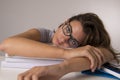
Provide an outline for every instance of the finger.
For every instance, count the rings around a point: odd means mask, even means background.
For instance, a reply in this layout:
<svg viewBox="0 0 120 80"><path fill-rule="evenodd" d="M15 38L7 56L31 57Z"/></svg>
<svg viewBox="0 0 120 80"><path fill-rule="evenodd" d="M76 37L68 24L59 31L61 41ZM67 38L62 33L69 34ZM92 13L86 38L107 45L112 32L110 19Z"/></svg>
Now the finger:
<svg viewBox="0 0 120 80"><path fill-rule="evenodd" d="M24 80L24 76L28 74L30 72L28 71L25 72L18 75L17 80Z"/></svg>
<svg viewBox="0 0 120 80"><path fill-rule="evenodd" d="M97 66L97 65L98 62L97 57L93 51L93 50L90 49L89 52L91 56L91 61L93 58L93 62L91 62L91 68L92 72L94 72Z"/></svg>
<svg viewBox="0 0 120 80"><path fill-rule="evenodd" d="M88 45L89 46L85 46L88 48L86 48L88 52L87 57L89 57L89 58L91 62L91 67L90 65L92 72L96 69L97 64L97 60L98 61L96 56L93 51L93 47Z"/></svg>
<svg viewBox="0 0 120 80"><path fill-rule="evenodd" d="M100 50L92 46L90 50L91 50L91 52L96 60L95 63L95 64L92 69L92 71L95 71L95 69L101 67L102 61L102 57L99 52L98 50Z"/></svg>
<svg viewBox="0 0 120 80"><path fill-rule="evenodd" d="M32 80L41 80L41 77L45 77L43 76L47 75L47 70L48 72L47 67L49 66L45 66L43 67L35 67L37 68L33 71L35 71L33 75L32 76Z"/></svg>
<svg viewBox="0 0 120 80"><path fill-rule="evenodd" d="M24 75L23 74L19 74L17 78L17 80L24 80Z"/></svg>
<svg viewBox="0 0 120 80"><path fill-rule="evenodd" d="M95 48L97 57L98 57L99 61L98 65L98 69L100 69L101 66L103 61L103 57L101 55L99 51L100 50Z"/></svg>
<svg viewBox="0 0 120 80"><path fill-rule="evenodd" d="M91 64L90 68L92 69L94 67L96 59L95 59L93 54L92 54L90 50L88 54L88 59L89 59Z"/></svg>
<svg viewBox="0 0 120 80"><path fill-rule="evenodd" d="M84 53L85 54L83 55L89 59L91 64L90 66L91 70L95 64L95 60L96 60L94 57L94 56L91 51L91 47L90 46L86 46L86 49Z"/></svg>
<svg viewBox="0 0 120 80"><path fill-rule="evenodd" d="M41 70L39 71L38 71L35 73L34 74L32 77L32 80L41 80L41 78L45 76L46 74L47 76L46 71L47 70Z"/></svg>
<svg viewBox="0 0 120 80"><path fill-rule="evenodd" d="M32 80L39 80L39 77L38 76L34 74L32 77Z"/></svg>
<svg viewBox="0 0 120 80"><path fill-rule="evenodd" d="M97 60L98 64L97 62L97 68L99 68L102 62L102 59L100 58L102 58L98 51L94 46L92 50L96 56L98 61Z"/></svg>
<svg viewBox="0 0 120 80"><path fill-rule="evenodd" d="M29 72L25 77L24 75L24 80L32 80L32 77L33 73Z"/></svg>
<svg viewBox="0 0 120 80"><path fill-rule="evenodd" d="M31 80L30 76L32 75L35 70L34 66L32 69L31 67L31 69L24 72L18 75L18 80Z"/></svg>
<svg viewBox="0 0 120 80"><path fill-rule="evenodd" d="M101 68L100 67L102 63L101 55L100 55L98 51L95 51L95 53L98 59L98 64L97 68Z"/></svg>
<svg viewBox="0 0 120 80"><path fill-rule="evenodd" d="M102 57L102 61L104 64L105 60L105 57L101 50L99 48L98 51ZM96 49L97 49L97 48L96 47Z"/></svg>

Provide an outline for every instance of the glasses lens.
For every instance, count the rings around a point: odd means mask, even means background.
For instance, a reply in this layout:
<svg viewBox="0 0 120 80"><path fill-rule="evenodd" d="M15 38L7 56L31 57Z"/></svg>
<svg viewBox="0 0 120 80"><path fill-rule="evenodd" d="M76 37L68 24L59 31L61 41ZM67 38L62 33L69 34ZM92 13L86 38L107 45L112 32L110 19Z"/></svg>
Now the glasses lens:
<svg viewBox="0 0 120 80"><path fill-rule="evenodd" d="M70 26L66 25L63 27L63 30L64 34L68 36L71 35L72 31Z"/></svg>
<svg viewBox="0 0 120 80"><path fill-rule="evenodd" d="M70 40L69 38L68 42L70 46L70 47L75 48L79 46L79 44L77 40L73 38L71 34L72 34L72 29L70 25L71 24L67 24L62 27L64 35L69 36L70 36Z"/></svg>
<svg viewBox="0 0 120 80"><path fill-rule="evenodd" d="M74 39L69 39L69 43L70 47L75 48L79 46L79 43Z"/></svg>

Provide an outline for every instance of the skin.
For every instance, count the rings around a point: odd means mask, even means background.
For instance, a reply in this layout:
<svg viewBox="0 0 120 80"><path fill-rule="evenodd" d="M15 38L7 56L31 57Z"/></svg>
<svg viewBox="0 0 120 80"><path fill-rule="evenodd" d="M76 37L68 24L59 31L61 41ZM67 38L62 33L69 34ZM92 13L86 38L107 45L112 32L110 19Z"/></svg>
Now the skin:
<svg viewBox="0 0 120 80"><path fill-rule="evenodd" d="M57 29L56 32L53 37L52 41L55 46L53 46L40 42L39 43L40 37L40 32L36 29L31 29L27 31L14 36L8 38L3 41L0 45L0 50L5 52L12 56L15 55L20 56L33 57L37 57L44 58L42 57L51 58L62 58L66 60L62 63L57 65L47 66L42 67L40 66L35 67L25 72L18 75L18 80L54 80L52 79L57 80L63 76L64 75L70 72L81 71L91 69L93 72L96 68L100 68L102 64L109 61L113 59L113 57L112 53L108 50L104 48L99 47L95 47L88 45L82 47L70 49L65 49L70 47L67 42L67 41L69 38L69 37L64 35L62 31L62 27L61 27ZM72 27L73 33L72 31L72 36L81 43L84 39L86 35L84 33L80 22L76 21L73 21L69 23ZM23 45L24 43L24 47L23 49ZM48 49L46 50L43 49ZM42 54L43 53L45 54Z"/></svg>
<svg viewBox="0 0 120 80"><path fill-rule="evenodd" d="M81 58L73 58L69 60L70 64L68 64L67 60L60 64L56 65L41 67L35 67L21 74L19 74L18 79L19 80L23 80L21 79L28 80L54 80L52 79L56 80L60 80L58 79L60 78L64 75L68 73L73 71L73 69L72 67L77 67L75 68L74 69L74 71L77 71L79 67L79 70L89 69L88 65L89 66L90 65L89 62L89 60ZM80 64L79 62L79 60L83 62L87 62L88 64ZM77 65L77 66L73 64L77 64L75 63L79 63L80 65ZM72 64L72 66L68 66L71 65ZM84 66L86 67L83 67Z"/></svg>
<svg viewBox="0 0 120 80"><path fill-rule="evenodd" d="M56 32L53 37L52 43L60 47L69 48L70 46L69 47L68 42L69 36L64 35L62 30L62 26L56 30ZM75 39L80 43L83 41L86 35L83 31L83 29L81 23L77 21L74 21L70 22L70 24L72 28L72 37L73 35Z"/></svg>
<svg viewBox="0 0 120 80"><path fill-rule="evenodd" d="M80 57L82 58L72 58L64 61L63 63L55 65L50 66L46 66L42 67L41 66L35 67L23 73L19 74L18 79L19 80L54 80L52 79L56 80L59 80L62 76L66 74L74 71L74 72L86 70L90 69L89 65L90 66L91 65L89 60L87 59L89 58ZM105 58L103 62L101 63L104 64L106 62L112 60L110 59L114 59L113 58L111 54L111 58L109 54L105 54L104 57Z"/></svg>

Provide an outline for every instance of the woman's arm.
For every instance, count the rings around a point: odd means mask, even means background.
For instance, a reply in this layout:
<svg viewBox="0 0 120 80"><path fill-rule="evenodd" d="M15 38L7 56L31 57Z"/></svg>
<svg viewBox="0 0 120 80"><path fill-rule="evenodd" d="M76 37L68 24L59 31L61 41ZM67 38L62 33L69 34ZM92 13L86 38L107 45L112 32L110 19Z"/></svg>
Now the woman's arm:
<svg viewBox="0 0 120 80"><path fill-rule="evenodd" d="M18 74L18 80L51 80L55 79L53 80L58 80L63 76L68 73L73 72L79 72L81 71L90 69L90 66L91 64L88 58L82 57L78 57L80 58L74 58L68 59L63 62L60 64L49 66L43 66L45 67L38 66L31 69L25 72L20 74L19 76ZM104 64L106 62L107 62L113 59L114 58L110 55L112 54L105 54L105 55L103 54L105 59L104 59L105 61L101 63Z"/></svg>
<svg viewBox="0 0 120 80"><path fill-rule="evenodd" d="M75 57L87 57L91 62L91 69L93 69L93 71L97 68L95 67L101 66L102 60L104 56L100 54L102 53L102 52L96 48L92 46L88 45L83 47L81 47L74 49L66 49L60 48L46 44L39 42L40 40L40 32L36 29L33 29L29 30L25 32L11 37L3 41L3 42L0 46L0 50L1 50L9 54L10 55L24 56L29 57L39 57L43 58L41 57L48 58L62 58L69 59ZM107 52L104 51L105 54L109 54L111 53L107 51Z"/></svg>
<svg viewBox="0 0 120 80"><path fill-rule="evenodd" d="M31 57L44 57L48 58L46 57L53 58L63 58L63 53L64 49L52 46L49 45L44 43L40 42L40 32L36 29L32 29L30 30L29 30L23 33L10 37L6 39L0 44L1 48L1 50L9 54L10 55L24 56Z"/></svg>
<svg viewBox="0 0 120 80"><path fill-rule="evenodd" d="M86 46L77 48L68 50L66 50L65 57L68 58L72 58L73 56L76 57L84 57L88 58L91 64L90 67L93 72L96 68L100 68L102 64L113 59L114 59L114 57L112 53L110 52L112 51L107 50L109 49L99 47L95 47L88 45Z"/></svg>
<svg viewBox="0 0 120 80"><path fill-rule="evenodd" d="M74 72L81 71L89 69L91 69L90 64L91 66L91 63L89 59L84 57L79 57L81 58L73 58L66 60L62 65L66 68L64 69L68 71L66 72ZM99 54L103 55L103 59L104 59L101 64L102 65L105 63L110 61L114 59L113 55L110 53L110 51L104 48L100 48L100 50L103 52Z"/></svg>
<svg viewBox="0 0 120 80"><path fill-rule="evenodd" d="M25 72L18 75L18 80L58 80L63 76L68 73L72 72L76 72L90 69L90 63L88 59L86 58L73 58L68 60L67 60L63 62L60 64L49 66L43 66L45 67L41 66L38 66L34 67L31 69Z"/></svg>

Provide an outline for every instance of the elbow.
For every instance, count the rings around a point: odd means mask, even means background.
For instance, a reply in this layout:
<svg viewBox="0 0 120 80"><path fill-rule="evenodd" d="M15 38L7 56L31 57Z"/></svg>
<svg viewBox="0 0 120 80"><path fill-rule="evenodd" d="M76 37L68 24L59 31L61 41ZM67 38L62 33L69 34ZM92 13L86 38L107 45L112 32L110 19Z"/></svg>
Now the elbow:
<svg viewBox="0 0 120 80"><path fill-rule="evenodd" d="M11 38L8 38L4 40L0 43L0 51L7 52L11 45L12 45L11 42L12 41L13 42Z"/></svg>

